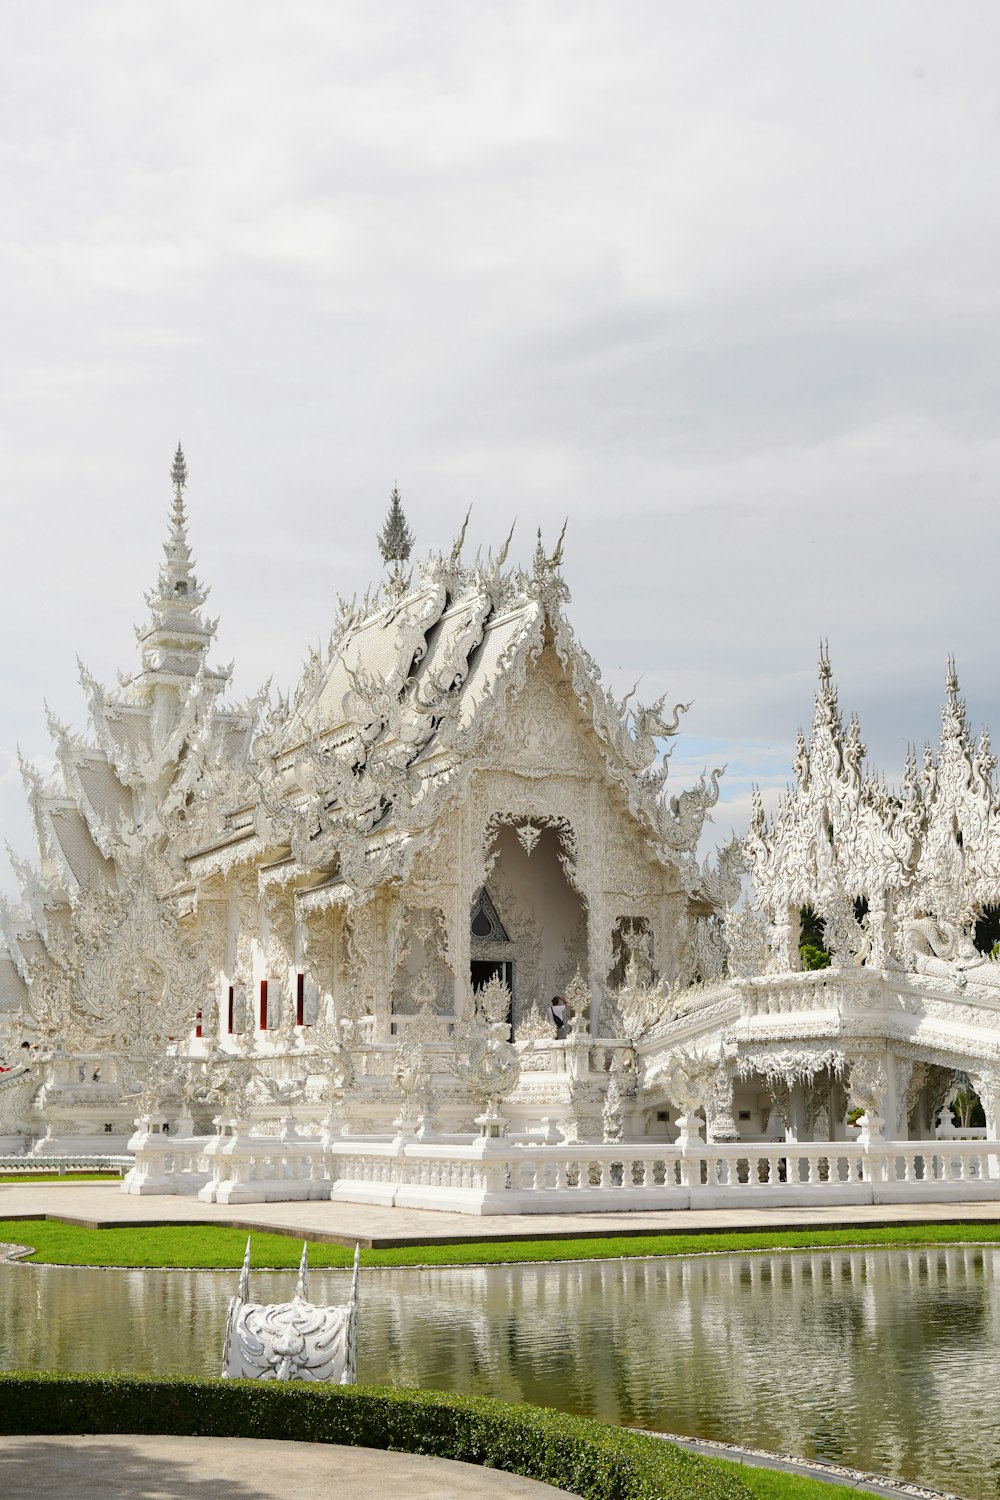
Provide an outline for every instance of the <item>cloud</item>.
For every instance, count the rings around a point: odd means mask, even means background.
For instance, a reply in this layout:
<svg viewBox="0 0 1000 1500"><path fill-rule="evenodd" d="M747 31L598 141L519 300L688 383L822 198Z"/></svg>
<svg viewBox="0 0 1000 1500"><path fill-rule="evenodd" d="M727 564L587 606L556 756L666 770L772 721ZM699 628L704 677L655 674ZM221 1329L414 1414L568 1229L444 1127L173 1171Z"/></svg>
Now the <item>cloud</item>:
<svg viewBox="0 0 1000 1500"><path fill-rule="evenodd" d="M459 5L214 3L140 7L112 0L75 8L44 0L8 14L0 66L0 311L4 329L0 485L7 566L0 610L8 666L0 708L0 746L47 752L41 701L80 728L75 652L106 682L135 659L131 630L156 571L169 496L165 472L179 435L189 456L192 539L221 620L219 658L237 657L237 690L294 677L306 645L329 632L335 592L362 591L379 564L373 540L395 479L421 546L447 544L472 500L471 545L496 543L517 514L520 557L570 515L566 570L577 632L617 684L694 702L684 733L731 764L716 820L746 818L748 779L784 778L798 724L810 718L818 639L828 636L846 707L858 707L874 760L897 771L908 740L935 734L947 652L956 651L975 722L1000 720L991 560L1000 548L996 412L1000 388L998 8L968 0L959 25L938 5L693 8L679 3ZM0 776L1 829L24 848L31 834L10 780Z"/></svg>

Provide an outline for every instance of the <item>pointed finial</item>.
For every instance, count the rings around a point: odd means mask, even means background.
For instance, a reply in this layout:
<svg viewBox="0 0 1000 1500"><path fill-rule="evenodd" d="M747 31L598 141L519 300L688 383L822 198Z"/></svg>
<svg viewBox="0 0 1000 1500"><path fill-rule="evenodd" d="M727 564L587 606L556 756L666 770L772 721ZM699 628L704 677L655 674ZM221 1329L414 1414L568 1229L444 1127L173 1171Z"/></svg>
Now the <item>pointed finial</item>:
<svg viewBox="0 0 1000 1500"><path fill-rule="evenodd" d="M304 1241L301 1255L298 1275L295 1292L295 1297L303 1301L308 1301L307 1284L307 1242Z"/></svg>
<svg viewBox="0 0 1000 1500"><path fill-rule="evenodd" d="M237 1297L243 1302L249 1301L249 1279L251 1248L251 1239L248 1235L244 1259L238 1284Z"/></svg>
<svg viewBox="0 0 1000 1500"><path fill-rule="evenodd" d="M765 824L765 800L760 793L760 788L755 782L750 790L750 825L754 832L759 832Z"/></svg>
<svg viewBox="0 0 1000 1500"><path fill-rule="evenodd" d="M187 478L187 467L181 443L178 443L170 473L171 481L179 491L186 486Z"/></svg>
<svg viewBox="0 0 1000 1500"><path fill-rule="evenodd" d="M821 639L820 644L819 667L819 675L821 683L829 683L832 676L829 652L829 646L828 639Z"/></svg>
<svg viewBox="0 0 1000 1500"><path fill-rule="evenodd" d="M946 681L946 686L949 702L953 704L957 703L959 691L959 685L954 654L949 654Z"/></svg>
<svg viewBox="0 0 1000 1500"><path fill-rule="evenodd" d="M17 760L22 783L29 797L34 799L44 791L44 778L36 765L22 753L19 744L16 748Z"/></svg>
<svg viewBox="0 0 1000 1500"><path fill-rule="evenodd" d="M541 577L545 571L547 561L542 541L542 535L540 525L537 530L537 535L536 546L534 554L534 570L537 577Z"/></svg>
<svg viewBox="0 0 1000 1500"><path fill-rule="evenodd" d="M465 516L459 535L456 539L451 552L450 561L450 565L452 569L457 568L464 543L468 525L471 515L471 504Z"/></svg>
<svg viewBox="0 0 1000 1500"><path fill-rule="evenodd" d="M568 516L564 521L556 546L552 554L548 560L548 565L552 570L558 567L562 564L563 549L568 523Z"/></svg>
<svg viewBox="0 0 1000 1500"><path fill-rule="evenodd" d="M516 523L516 516L507 537L498 554L495 565L497 570L503 567L507 558Z"/></svg>
<svg viewBox="0 0 1000 1500"><path fill-rule="evenodd" d="M70 732L68 726L58 719L48 704L47 700L43 700L43 706L47 725L50 735L60 754L68 748L70 739Z"/></svg>
<svg viewBox="0 0 1000 1500"><path fill-rule="evenodd" d="M410 556L414 542L414 537L407 524L401 503L401 497L398 487L395 483L390 496L390 505L384 525L377 538L377 543L384 562L393 564L396 575L400 574L403 564Z"/></svg>

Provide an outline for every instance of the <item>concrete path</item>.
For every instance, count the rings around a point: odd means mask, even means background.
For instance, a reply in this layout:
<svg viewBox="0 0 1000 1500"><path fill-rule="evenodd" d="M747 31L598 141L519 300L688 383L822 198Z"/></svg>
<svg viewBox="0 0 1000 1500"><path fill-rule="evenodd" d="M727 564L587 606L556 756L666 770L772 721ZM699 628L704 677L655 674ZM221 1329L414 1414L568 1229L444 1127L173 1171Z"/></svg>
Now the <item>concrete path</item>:
<svg viewBox="0 0 1000 1500"><path fill-rule="evenodd" d="M384 1500L392 1494L423 1500L553 1500L571 1493L500 1471L440 1459L361 1448L265 1440L126 1435L0 1437L0 1495L5 1500L201 1500L210 1491L213 1500L330 1500ZM858 1471L671 1435L669 1441L694 1453L811 1478L877 1495L886 1500L958 1500L942 1492Z"/></svg>
<svg viewBox="0 0 1000 1500"><path fill-rule="evenodd" d="M325 1241L373 1248L440 1243L650 1234L687 1234L703 1230L730 1231L863 1227L915 1224L979 1223L995 1225L1000 1240L1000 1202L828 1207L647 1211L619 1213L504 1215L475 1217L455 1213L326 1202L251 1204L230 1208L172 1195L134 1197L107 1183L17 1183L0 1184L0 1219L56 1217L95 1228L168 1223L227 1225Z"/></svg>
<svg viewBox="0 0 1000 1500"><path fill-rule="evenodd" d="M119 1435L0 1437L0 1495L5 1500L206 1500L330 1500L385 1500L392 1495L418 1500L551 1500L570 1493L496 1470L435 1458L332 1445L249 1439Z"/></svg>

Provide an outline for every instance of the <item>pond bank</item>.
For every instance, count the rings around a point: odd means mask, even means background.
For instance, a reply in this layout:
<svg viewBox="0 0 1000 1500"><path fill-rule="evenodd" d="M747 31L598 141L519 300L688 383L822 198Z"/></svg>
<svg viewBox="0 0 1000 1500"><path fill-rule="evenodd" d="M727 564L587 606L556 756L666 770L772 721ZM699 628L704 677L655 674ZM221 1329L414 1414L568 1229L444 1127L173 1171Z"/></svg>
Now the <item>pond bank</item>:
<svg viewBox="0 0 1000 1500"><path fill-rule="evenodd" d="M364 1249L361 1258L365 1268L492 1266L713 1256L788 1251L925 1248L952 1245L995 1245L1000 1243L1000 1227L990 1223L951 1223L860 1226L737 1233L717 1232L533 1240L528 1239L451 1242L429 1241L386 1249ZM141 1224L95 1228L54 1214L47 1218L0 1219L0 1261L28 1260L35 1265L131 1269L233 1269L242 1264L248 1237L251 1243L251 1264L256 1268L278 1269L298 1264L301 1242L300 1236L214 1224ZM344 1268L353 1261L353 1247L315 1238L306 1230L312 1268Z"/></svg>
<svg viewBox="0 0 1000 1500"><path fill-rule="evenodd" d="M780 1454L736 1444L695 1439L671 1433L651 1433L656 1437L702 1457L792 1476L800 1476L822 1485L882 1496L886 1500L900 1500L904 1497L912 1497L916 1500L962 1500L949 1492L842 1465L813 1462L790 1455Z"/></svg>
<svg viewBox="0 0 1000 1500"><path fill-rule="evenodd" d="M214 1225L246 1232L253 1231L325 1244L383 1250L423 1246L632 1238L638 1236L691 1236L704 1233L775 1233L956 1224L994 1226L1000 1240L1000 1203L836 1207L826 1208L717 1210L579 1214L500 1215L478 1218L460 1214L330 1202L243 1204L236 1210L177 1196L133 1197L106 1183L48 1183L0 1184L0 1221L53 1218L88 1228Z"/></svg>

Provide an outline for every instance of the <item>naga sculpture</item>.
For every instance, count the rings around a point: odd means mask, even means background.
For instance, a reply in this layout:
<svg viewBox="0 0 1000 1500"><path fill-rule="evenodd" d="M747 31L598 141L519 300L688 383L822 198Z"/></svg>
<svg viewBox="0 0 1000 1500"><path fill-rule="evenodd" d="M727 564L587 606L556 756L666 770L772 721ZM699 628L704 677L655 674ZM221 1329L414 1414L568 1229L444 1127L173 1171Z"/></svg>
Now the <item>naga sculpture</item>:
<svg viewBox="0 0 1000 1500"><path fill-rule="evenodd" d="M307 1301L307 1245L303 1249L294 1296L287 1304L258 1304L250 1301L249 1283L250 1245L249 1237L236 1295L229 1301L223 1357L222 1378L355 1384L357 1295L360 1245L356 1246L350 1296L345 1306L318 1306Z"/></svg>

